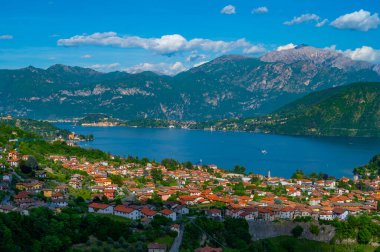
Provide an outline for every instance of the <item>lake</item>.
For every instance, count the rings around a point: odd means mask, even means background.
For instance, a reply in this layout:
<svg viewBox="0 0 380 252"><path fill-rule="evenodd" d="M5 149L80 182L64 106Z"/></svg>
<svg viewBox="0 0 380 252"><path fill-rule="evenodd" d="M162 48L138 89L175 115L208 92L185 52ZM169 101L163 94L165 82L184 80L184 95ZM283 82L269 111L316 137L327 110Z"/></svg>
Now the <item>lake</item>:
<svg viewBox="0 0 380 252"><path fill-rule="evenodd" d="M228 132L174 129L137 128L119 127L91 127L73 126L69 124L55 124L59 127L66 128L78 134L93 134L96 139L92 142L83 142L79 144L83 147L97 148L115 155L124 156L133 155L131 156L145 157L159 161L165 158L173 158L182 161L190 161L194 163L215 164L220 168L230 169L237 164L244 165L248 171L265 175L270 170L272 176L290 177L296 169L302 169L308 174L312 172L323 172L337 177L346 176L352 177L353 168L367 163L371 157L380 152L380 139L329 137L300 137L242 132Z"/></svg>

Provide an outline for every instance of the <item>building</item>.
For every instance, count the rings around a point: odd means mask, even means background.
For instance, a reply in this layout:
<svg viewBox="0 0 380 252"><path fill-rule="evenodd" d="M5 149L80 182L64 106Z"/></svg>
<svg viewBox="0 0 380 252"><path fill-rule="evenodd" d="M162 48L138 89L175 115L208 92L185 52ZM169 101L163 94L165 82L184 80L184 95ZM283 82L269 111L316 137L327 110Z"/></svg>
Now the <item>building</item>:
<svg viewBox="0 0 380 252"><path fill-rule="evenodd" d="M95 203L91 203L88 207L88 212L93 213L109 214L113 214L113 206L111 206L107 204L98 203L94 202Z"/></svg>
<svg viewBox="0 0 380 252"><path fill-rule="evenodd" d="M140 219L140 212L137 210L133 208L127 207L123 205L119 205L114 208L114 215L115 215L131 219L136 220Z"/></svg>
<svg viewBox="0 0 380 252"><path fill-rule="evenodd" d="M148 252L165 252L167 251L167 247L166 244L153 243L149 243L151 244L148 244Z"/></svg>
<svg viewBox="0 0 380 252"><path fill-rule="evenodd" d="M176 212L173 211L168 209L162 209L164 210L160 211L160 214L172 220L172 221L176 221Z"/></svg>

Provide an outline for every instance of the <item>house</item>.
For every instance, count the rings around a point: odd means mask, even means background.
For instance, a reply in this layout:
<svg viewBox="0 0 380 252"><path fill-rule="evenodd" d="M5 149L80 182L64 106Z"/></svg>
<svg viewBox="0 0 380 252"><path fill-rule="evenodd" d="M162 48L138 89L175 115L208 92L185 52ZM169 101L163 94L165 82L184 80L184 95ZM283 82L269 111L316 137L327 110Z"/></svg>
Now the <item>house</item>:
<svg viewBox="0 0 380 252"><path fill-rule="evenodd" d="M24 191L28 191L38 193L40 192L43 186L43 183L39 181L35 180L34 181L26 182L21 182L16 184L16 188L19 190Z"/></svg>
<svg viewBox="0 0 380 252"><path fill-rule="evenodd" d="M324 212L320 212L319 217L320 220L333 220L333 212L331 211L322 211Z"/></svg>
<svg viewBox="0 0 380 252"><path fill-rule="evenodd" d="M36 171L35 173L35 177L38 178L47 178L47 175L45 171Z"/></svg>
<svg viewBox="0 0 380 252"><path fill-rule="evenodd" d="M258 214L258 218L261 220L266 221L273 221L274 219L274 215L272 211L270 209L263 207L264 208L259 208Z"/></svg>
<svg viewBox="0 0 380 252"><path fill-rule="evenodd" d="M348 217L348 211L344 209L340 208L334 208L333 211L333 218L338 218L340 220L346 220Z"/></svg>
<svg viewBox="0 0 380 252"><path fill-rule="evenodd" d="M210 218L217 219L222 219L222 213L220 209L209 209L205 211L206 215Z"/></svg>
<svg viewBox="0 0 380 252"><path fill-rule="evenodd" d="M157 213L157 212L150 209L146 207L145 207L141 209L140 212L143 218L144 217L149 219L153 219L154 217Z"/></svg>
<svg viewBox="0 0 380 252"><path fill-rule="evenodd" d="M0 205L0 212L3 213L8 213L13 211L17 208L11 205Z"/></svg>
<svg viewBox="0 0 380 252"><path fill-rule="evenodd" d="M176 212L173 211L168 209L162 209L164 210L160 211L160 214L172 220L172 221L176 221Z"/></svg>
<svg viewBox="0 0 380 252"><path fill-rule="evenodd" d="M293 209L290 207L285 207L281 209L279 213L280 217L280 218L285 219L292 219L293 217Z"/></svg>
<svg viewBox="0 0 380 252"><path fill-rule="evenodd" d="M64 195L61 193L55 193L51 195L51 198L54 200L60 199L64 199Z"/></svg>
<svg viewBox="0 0 380 252"><path fill-rule="evenodd" d="M149 245L148 243L147 249L148 247L148 252L166 252L167 250L167 245L165 244L154 243L150 243Z"/></svg>
<svg viewBox="0 0 380 252"><path fill-rule="evenodd" d="M115 195L115 192L117 192L113 189L105 189L104 191L104 195L109 199L114 199Z"/></svg>
<svg viewBox="0 0 380 252"><path fill-rule="evenodd" d="M46 188L42 190L43 192L44 197L51 197L53 194L53 190L51 189Z"/></svg>
<svg viewBox="0 0 380 252"><path fill-rule="evenodd" d="M127 207L123 205L119 205L114 208L114 215L115 215L131 219L136 220L140 219L140 212L137 210L133 208Z"/></svg>
<svg viewBox="0 0 380 252"><path fill-rule="evenodd" d="M250 220L255 220L255 216L256 217L254 213L255 212L246 211L242 211L244 212L240 213L238 217L241 218L243 218L247 220L247 221Z"/></svg>
<svg viewBox="0 0 380 252"><path fill-rule="evenodd" d="M187 206L181 205L179 205L174 208L174 209L177 214L181 215L185 215L189 214L189 208L185 207Z"/></svg>
<svg viewBox="0 0 380 252"><path fill-rule="evenodd" d="M309 205L314 206L319 205L321 201L321 198L317 197L314 197L309 200Z"/></svg>
<svg viewBox="0 0 380 252"><path fill-rule="evenodd" d="M204 246L206 247L196 249L195 252L222 252L222 248L213 248L208 246Z"/></svg>
<svg viewBox="0 0 380 252"><path fill-rule="evenodd" d="M62 198L58 198L60 199L52 199L52 206L62 208L67 206L68 204L66 200Z"/></svg>
<svg viewBox="0 0 380 252"><path fill-rule="evenodd" d="M29 193L24 191L22 192L21 192L14 196L14 201L17 203L23 202L24 201L28 199L29 199Z"/></svg>
<svg viewBox="0 0 380 252"><path fill-rule="evenodd" d="M92 202L88 207L88 212L93 213L109 214L113 214L113 206L107 204Z"/></svg>
<svg viewBox="0 0 380 252"><path fill-rule="evenodd" d="M178 224L172 224L170 230L178 233L179 235L180 229L180 225Z"/></svg>

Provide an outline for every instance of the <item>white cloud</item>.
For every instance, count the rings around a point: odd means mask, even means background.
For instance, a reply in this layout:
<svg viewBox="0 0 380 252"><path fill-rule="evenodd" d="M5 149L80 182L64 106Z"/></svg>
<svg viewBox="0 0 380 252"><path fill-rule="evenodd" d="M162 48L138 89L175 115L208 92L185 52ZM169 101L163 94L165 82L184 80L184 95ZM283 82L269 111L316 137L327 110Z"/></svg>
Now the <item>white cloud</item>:
<svg viewBox="0 0 380 252"><path fill-rule="evenodd" d="M228 14L226 15L236 14L236 10L235 6L231 5L228 5L224 7L221 11L222 14Z"/></svg>
<svg viewBox="0 0 380 252"><path fill-rule="evenodd" d="M332 26L338 29L346 29L363 31L367 31L371 29L376 29L380 23L380 20L377 12L372 15L369 11L361 10L346 14L339 17L332 22L331 23Z"/></svg>
<svg viewBox="0 0 380 252"><path fill-rule="evenodd" d="M268 51L261 45L254 45L250 47L243 50L243 53L248 54L255 54L262 53Z"/></svg>
<svg viewBox="0 0 380 252"><path fill-rule="evenodd" d="M306 22L313 21L317 22L321 19L320 18L318 15L314 14L309 14L310 13L306 14L302 14L302 15L298 17L294 17L293 19L289 21L285 21L284 24L289 26Z"/></svg>
<svg viewBox="0 0 380 252"><path fill-rule="evenodd" d="M49 57L48 60L56 60L56 57L52 56L53 57Z"/></svg>
<svg viewBox="0 0 380 252"><path fill-rule="evenodd" d="M155 63L157 64L151 63L143 63L124 69L126 72L131 73L138 73L146 71L150 71L162 74L169 75L174 75L180 72L187 70L188 68L184 66L181 62L176 62L172 64L164 63Z"/></svg>
<svg viewBox="0 0 380 252"><path fill-rule="evenodd" d="M96 64L88 67L93 69L96 70L104 70L106 71L114 69L120 66L120 64L118 63L113 63L109 64Z"/></svg>
<svg viewBox="0 0 380 252"><path fill-rule="evenodd" d="M364 61L375 62L380 61L380 50L378 50L368 46L364 46L355 49L353 50L348 49L350 50L340 51L344 54L354 60L360 60Z"/></svg>
<svg viewBox="0 0 380 252"><path fill-rule="evenodd" d="M114 32L105 32L103 33L96 33L89 35L78 35L65 39L59 39L56 43L60 46L82 46L86 45L111 46L125 48L140 48L164 55L168 55L181 52L198 50L223 53L237 49L244 49L252 47L253 45L243 38L233 41L212 40L201 38L196 38L189 40L178 34L166 35L162 36L159 38L143 38L136 36L119 36Z"/></svg>
<svg viewBox="0 0 380 252"><path fill-rule="evenodd" d="M186 58L187 63L188 62L193 62L198 60L202 60L208 57L204 54L199 54L195 52L192 53Z"/></svg>
<svg viewBox="0 0 380 252"><path fill-rule="evenodd" d="M324 26L328 21L328 19L325 19L321 21L316 24L315 26L319 28L320 27Z"/></svg>
<svg viewBox="0 0 380 252"><path fill-rule="evenodd" d="M261 7L259 7L252 10L252 14L257 14L255 13L260 14L268 13L269 11L269 9L267 7L263 6Z"/></svg>
<svg viewBox="0 0 380 252"><path fill-rule="evenodd" d="M277 47L276 51L282 51L292 49L293 49L298 45L292 44L294 43L291 43Z"/></svg>
<svg viewBox="0 0 380 252"><path fill-rule="evenodd" d="M8 34L3 34L5 35L0 35L0 40L8 40L13 39L13 36Z"/></svg>
<svg viewBox="0 0 380 252"><path fill-rule="evenodd" d="M86 59L92 58L92 55L88 54L84 54L86 55L82 55L81 58Z"/></svg>

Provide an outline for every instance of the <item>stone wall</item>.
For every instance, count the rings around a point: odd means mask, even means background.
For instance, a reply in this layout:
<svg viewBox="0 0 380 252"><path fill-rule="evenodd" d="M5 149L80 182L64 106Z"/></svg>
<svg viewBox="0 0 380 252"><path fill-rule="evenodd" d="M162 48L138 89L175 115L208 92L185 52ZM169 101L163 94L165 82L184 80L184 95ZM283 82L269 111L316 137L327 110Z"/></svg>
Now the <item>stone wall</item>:
<svg viewBox="0 0 380 252"><path fill-rule="evenodd" d="M283 221L278 222L248 222L249 226L249 231L251 235L253 240L257 240L279 236L286 236L286 235L290 236L292 235L291 231L294 227L298 225L302 226L304 230L301 238L312 240L325 242L329 242L333 238L335 234L335 227L328 225L320 225L317 223L313 223L314 224L319 226L320 232L318 236L314 235L315 234L310 233L309 228L312 223L305 223L301 222Z"/></svg>

